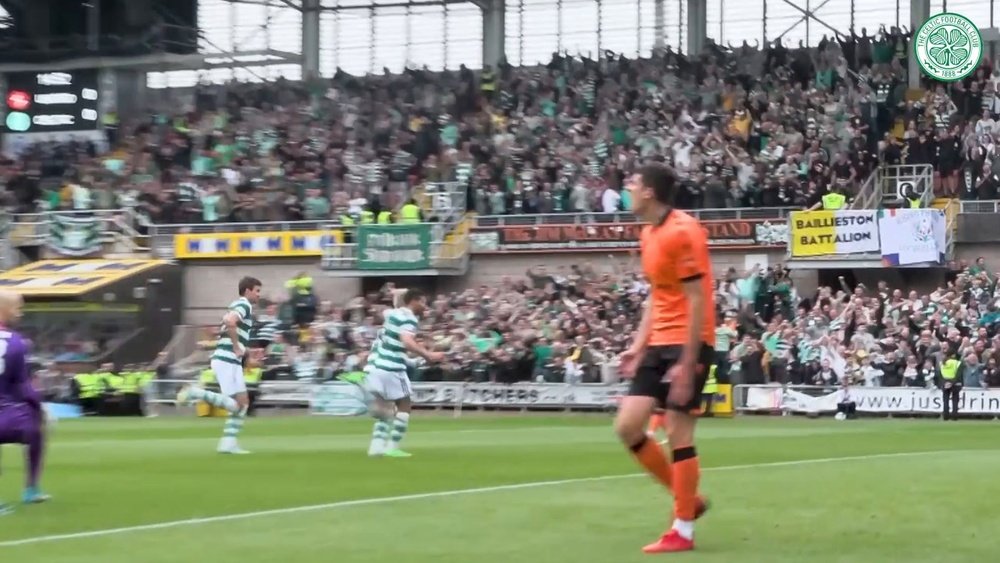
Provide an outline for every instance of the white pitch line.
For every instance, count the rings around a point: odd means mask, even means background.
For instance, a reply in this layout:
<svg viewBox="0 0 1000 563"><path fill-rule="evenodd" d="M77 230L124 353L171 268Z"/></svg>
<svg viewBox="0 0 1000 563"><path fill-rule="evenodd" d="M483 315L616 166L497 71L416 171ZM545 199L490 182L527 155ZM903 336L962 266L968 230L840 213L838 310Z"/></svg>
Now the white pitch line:
<svg viewBox="0 0 1000 563"><path fill-rule="evenodd" d="M593 429L603 430L610 436L614 434L609 420L608 425L550 426L533 426L502 428L475 428L453 429L427 430L421 431L421 436L429 435L482 434L556 431L573 431L578 432ZM198 442L216 442L219 438L211 436L199 437L132 438L101 439L69 442L58 442L59 448L88 448L100 445L112 444L131 443ZM345 433L341 434L317 433L296 434L294 438L319 438L336 439L371 438L371 432L366 433ZM272 438L278 439L288 437L283 435L261 436L265 440Z"/></svg>
<svg viewBox="0 0 1000 563"><path fill-rule="evenodd" d="M0 548L83 539L174 528L194 525L215 523L353 507L428 499L537 488L570 484L633 478L646 475L642 473L634 473L583 478L544 481L404 495L399 496L370 498L241 513L195 518L149 524L72 533L39 536L0 542ZM703 468L702 472L716 472L842 462L947 454L954 454L964 450L937 450L935 451L907 452L807 459L711 467Z"/></svg>

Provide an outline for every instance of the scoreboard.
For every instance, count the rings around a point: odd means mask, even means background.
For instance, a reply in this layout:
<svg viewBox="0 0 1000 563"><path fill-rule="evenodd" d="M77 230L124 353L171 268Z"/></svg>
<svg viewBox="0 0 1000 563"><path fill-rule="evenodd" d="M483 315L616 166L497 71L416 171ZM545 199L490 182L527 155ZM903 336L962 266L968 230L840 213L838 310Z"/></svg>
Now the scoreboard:
<svg viewBox="0 0 1000 563"><path fill-rule="evenodd" d="M99 129L99 102L98 71L94 69L48 72L19 72L9 73L5 75L6 89L4 93L5 109L3 131L7 133L51 133L81 131L93 131Z"/></svg>

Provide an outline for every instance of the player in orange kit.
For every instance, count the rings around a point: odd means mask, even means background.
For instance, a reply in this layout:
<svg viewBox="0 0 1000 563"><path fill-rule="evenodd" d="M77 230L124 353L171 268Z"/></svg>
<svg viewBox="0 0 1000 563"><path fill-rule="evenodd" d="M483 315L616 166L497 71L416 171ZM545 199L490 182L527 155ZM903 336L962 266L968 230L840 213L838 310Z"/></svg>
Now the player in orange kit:
<svg viewBox="0 0 1000 563"><path fill-rule="evenodd" d="M670 529L658 540L642 549L647 553L679 552L694 549L694 521L708 509L707 501L698 494L700 467L694 441L695 425L709 366L714 356L715 312L712 272L706 232L696 219L672 206L680 182L672 168L659 164L649 164L630 179L633 213L647 224L641 234L641 264L652 289L632 346L621 355L620 371L632 381L628 394L621 402L615 425L618 436L645 469L674 494L674 521ZM659 445L645 433L647 421L656 408L666 409L670 453L668 457Z"/></svg>

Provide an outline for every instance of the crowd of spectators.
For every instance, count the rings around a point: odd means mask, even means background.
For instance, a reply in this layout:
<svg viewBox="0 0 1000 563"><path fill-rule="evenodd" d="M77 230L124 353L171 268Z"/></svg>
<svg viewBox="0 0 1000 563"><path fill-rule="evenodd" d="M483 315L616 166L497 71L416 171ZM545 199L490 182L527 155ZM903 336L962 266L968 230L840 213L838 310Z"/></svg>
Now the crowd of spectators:
<svg viewBox="0 0 1000 563"><path fill-rule="evenodd" d="M629 336L648 286L628 270L600 272L589 264L578 267L550 271L541 266L531 269L523 279L508 278L498 285L487 285L431 298L418 333L428 347L446 353L447 361L438 365L422 365L411 375L417 380L484 381L610 382L618 379L613 367L614 358L629 345ZM339 307L316 296L295 290L263 302L252 339L254 345L264 348L265 379L329 380L361 370L381 324L382 311L392 306L396 288L390 283L380 292L355 298ZM206 350L214 346L213 331L209 328L203 343Z"/></svg>
<svg viewBox="0 0 1000 563"><path fill-rule="evenodd" d="M968 79L948 85L929 83L923 94L906 89L909 31L883 28L875 35L836 36L810 48L788 48L779 41L763 46L722 47L711 42L699 58L664 50L641 60L610 54L594 59L556 55L544 66L439 72L416 69L397 75L350 76L341 72L331 79L199 86L190 103L176 103L140 122L128 121L108 130L109 151L90 141L33 145L0 166L6 205L17 210L109 208L134 205L150 222L174 223L325 219L398 208L409 189L428 182L455 181L468 188L468 206L482 215L573 211L614 211L628 207L621 189L626 174L639 162L653 157L671 162L686 179L680 203L685 207L810 206L833 184L854 191L879 163L931 163L938 169L938 193L973 198L994 198L1000 181L1000 161L997 157L1000 73L987 59Z"/></svg>
<svg viewBox="0 0 1000 563"><path fill-rule="evenodd" d="M839 287L821 287L814 295L798 296L780 269L734 282L724 281L719 289L728 304L747 303L742 310L730 310L719 329L718 354L727 361L733 381L745 383L787 383L803 385L843 385L933 387L940 385L940 365L948 358L961 361L960 372L965 388L1000 387L1000 272L989 272L982 258L972 265L951 263L946 283L927 292L889 287L884 281L871 288L859 284L851 287L841 278ZM751 303L744 300L747 295L754 295Z"/></svg>
<svg viewBox="0 0 1000 563"><path fill-rule="evenodd" d="M981 260L971 265L951 263L947 283L926 292L892 288L883 282L872 288L840 279L840 287L823 287L806 295L798 291L787 270L780 265L722 272L717 283L718 322L716 351L717 373L735 383L835 386L842 385L934 387L940 383L939 365L946 359L959 359L965 388L1000 387L1000 273L989 272ZM629 346L649 286L629 263L585 264L578 267L550 269L540 266L530 269L523 278L432 297L418 334L427 346L445 353L448 359L441 365L425 365L410 375L418 381L617 383L617 356ZM316 296L317 310L305 318L295 315L296 295L274 296L257 321L254 339L264 347L265 379L327 381L361 371L380 324L381 312L392 305L396 289L390 283L381 292L354 299L338 308Z"/></svg>

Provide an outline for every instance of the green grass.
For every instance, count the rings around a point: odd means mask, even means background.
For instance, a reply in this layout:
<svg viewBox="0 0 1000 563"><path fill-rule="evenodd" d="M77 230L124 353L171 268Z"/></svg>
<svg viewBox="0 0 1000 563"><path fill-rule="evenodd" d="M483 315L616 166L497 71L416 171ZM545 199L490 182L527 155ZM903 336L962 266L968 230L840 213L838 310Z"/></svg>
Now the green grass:
<svg viewBox="0 0 1000 563"><path fill-rule="evenodd" d="M994 423L880 420L839 423L830 420L768 419L707 420L699 429L703 490L713 499L714 509L698 526L698 552L676 556L643 556L638 549L659 535L669 521L670 500L654 482L642 476L614 439L608 416L468 416L460 418L417 413L406 445L414 458L373 460L365 457L369 420L304 417L250 419L242 443L256 454L233 458L213 453L222 421L186 419L62 421L54 430L44 486L56 499L47 505L19 507L15 514L0 518L0 561L33 562L291 562L516 563L524 561L548 563L630 562L661 558L711 562L978 562L995 560L1000 541L995 532L1000 483L994 470L1000 463ZM530 487L366 502L140 530L122 528L286 508L531 483L561 481ZM23 479L21 453L9 445L3 451L0 499L17 499ZM50 537L111 529L118 531L89 537Z"/></svg>

